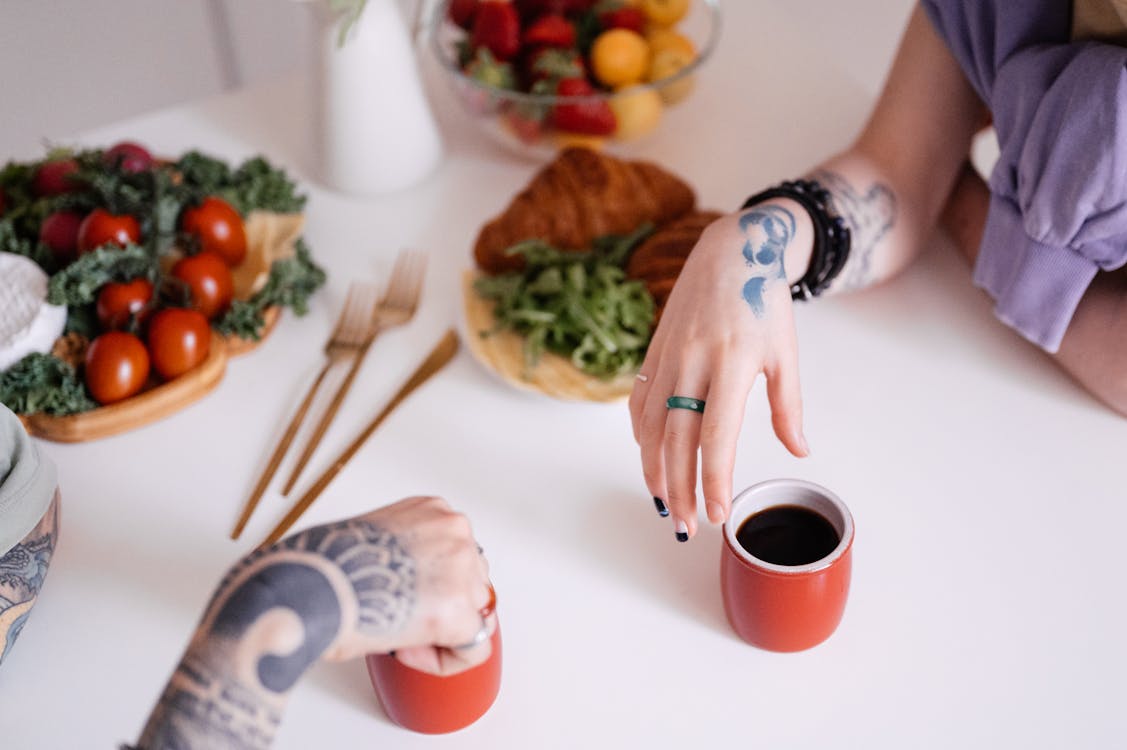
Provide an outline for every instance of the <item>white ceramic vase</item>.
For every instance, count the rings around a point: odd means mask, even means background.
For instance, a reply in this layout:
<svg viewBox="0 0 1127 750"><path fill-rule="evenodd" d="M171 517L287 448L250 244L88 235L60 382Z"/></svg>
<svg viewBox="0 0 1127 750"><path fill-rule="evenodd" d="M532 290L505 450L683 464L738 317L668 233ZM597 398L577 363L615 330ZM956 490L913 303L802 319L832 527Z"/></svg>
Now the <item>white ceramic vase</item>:
<svg viewBox="0 0 1127 750"><path fill-rule="evenodd" d="M327 186L347 194L370 195L394 192L418 183L435 169L443 155L440 135L422 86L413 45L397 0L368 0L361 14L340 44L341 18L330 13L324 0L311 3L316 17L315 75L313 79L315 152L321 177Z"/></svg>

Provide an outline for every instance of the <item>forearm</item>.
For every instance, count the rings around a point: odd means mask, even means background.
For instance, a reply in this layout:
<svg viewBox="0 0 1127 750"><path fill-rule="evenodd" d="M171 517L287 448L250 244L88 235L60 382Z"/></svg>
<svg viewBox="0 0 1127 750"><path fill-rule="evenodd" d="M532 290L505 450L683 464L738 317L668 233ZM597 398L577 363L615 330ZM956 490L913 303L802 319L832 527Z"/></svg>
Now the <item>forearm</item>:
<svg viewBox="0 0 1127 750"><path fill-rule="evenodd" d="M890 279L912 262L936 227L937 220L969 150L973 134L982 122L984 109L954 59L919 8L910 21L881 96L863 132L851 148L810 172L831 194L834 207L852 231L851 252L845 267L828 291L850 291ZM788 272L805 270L788 267Z"/></svg>
<svg viewBox="0 0 1127 750"><path fill-rule="evenodd" d="M12 549L0 556L0 664L12 647L41 591L58 536L59 499L57 494L43 517L32 531Z"/></svg>
<svg viewBox="0 0 1127 750"><path fill-rule="evenodd" d="M146 724L139 745L144 750L200 749L261 750L271 745L290 691L307 669L324 656L354 656L356 648L379 652L396 647L395 635L403 628L415 605L415 562L397 535L374 523L359 518L311 529L281 541L274 547L251 554L228 573L210 604L188 648ZM353 652L341 645L351 643Z"/></svg>
<svg viewBox="0 0 1127 750"><path fill-rule="evenodd" d="M136 746L142 750L170 750L174 748L222 748L226 750L263 750L272 744L290 691L274 692L264 687L256 675L240 674L237 665L278 651L269 634L257 633L235 642L200 640L190 646L164 690Z"/></svg>

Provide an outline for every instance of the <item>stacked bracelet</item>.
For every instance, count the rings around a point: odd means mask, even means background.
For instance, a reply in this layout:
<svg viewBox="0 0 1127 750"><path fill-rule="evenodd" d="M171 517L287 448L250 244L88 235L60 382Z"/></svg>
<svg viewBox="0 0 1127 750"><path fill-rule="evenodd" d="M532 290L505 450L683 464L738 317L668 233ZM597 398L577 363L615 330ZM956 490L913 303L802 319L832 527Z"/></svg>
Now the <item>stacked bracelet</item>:
<svg viewBox="0 0 1127 750"><path fill-rule="evenodd" d="M744 209L773 198L788 198L802 205L811 218L814 232L813 250L808 269L802 278L791 286L792 299L803 300L820 295L840 273L848 258L851 246L851 232L843 219L832 211L830 193L815 180L796 180L784 182L777 186L753 195L742 205Z"/></svg>

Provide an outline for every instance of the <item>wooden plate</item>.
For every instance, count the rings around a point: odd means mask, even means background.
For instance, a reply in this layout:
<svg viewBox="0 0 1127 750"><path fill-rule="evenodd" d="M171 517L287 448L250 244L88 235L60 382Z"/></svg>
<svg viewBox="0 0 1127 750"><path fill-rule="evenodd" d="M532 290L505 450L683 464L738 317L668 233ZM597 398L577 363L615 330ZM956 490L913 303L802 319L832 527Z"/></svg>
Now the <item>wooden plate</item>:
<svg viewBox="0 0 1127 750"><path fill-rule="evenodd" d="M567 358L551 353L545 353L535 367L526 372L523 351L524 338L513 331L500 331L484 336L480 335L493 329L495 322L492 310L493 303L477 294L473 287L474 281L481 275L477 271L469 270L463 273L463 304L467 333L465 339L470 350L480 363L507 383L519 389L542 394L563 400L597 402L618 402L628 398L633 386L635 375L629 374L606 380L587 375L573 365Z"/></svg>
<svg viewBox="0 0 1127 750"><path fill-rule="evenodd" d="M239 356L249 352L261 345L273 330L281 316L281 307L273 306L266 309L263 313L264 323L260 338L256 340L243 338L236 336L230 336L225 339L228 356Z"/></svg>
<svg viewBox="0 0 1127 750"><path fill-rule="evenodd" d="M93 440L121 433L167 417L203 397L217 386L224 374L228 357L227 347L223 337L213 332L208 357L203 363L173 380L155 386L121 402L71 416L53 417L45 414L21 415L21 419L31 435L52 441L69 443Z"/></svg>

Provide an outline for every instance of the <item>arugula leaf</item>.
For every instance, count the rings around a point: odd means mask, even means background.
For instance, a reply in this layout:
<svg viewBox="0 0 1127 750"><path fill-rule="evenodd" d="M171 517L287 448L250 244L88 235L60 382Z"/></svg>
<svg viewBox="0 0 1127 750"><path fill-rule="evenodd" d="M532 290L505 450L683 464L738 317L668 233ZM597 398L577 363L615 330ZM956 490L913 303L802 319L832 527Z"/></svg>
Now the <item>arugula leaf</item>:
<svg viewBox="0 0 1127 750"><path fill-rule="evenodd" d="M524 336L524 357L526 369L532 369L546 350L569 357L576 368L604 380L639 368L649 342L655 314L654 301L641 281L627 280L623 267L633 249L654 230L647 224L629 235L597 238L588 253L564 252L539 239L514 244L506 253L523 256L527 265L523 271L482 278L475 283L476 292L495 302L496 328L485 335L501 330L512 330Z"/></svg>
<svg viewBox="0 0 1127 750"><path fill-rule="evenodd" d="M41 412L55 416L64 416L94 409L98 405L87 394L74 369L70 364L49 354L33 353L26 356L8 369L0 373L0 401L17 414L32 414Z"/></svg>

